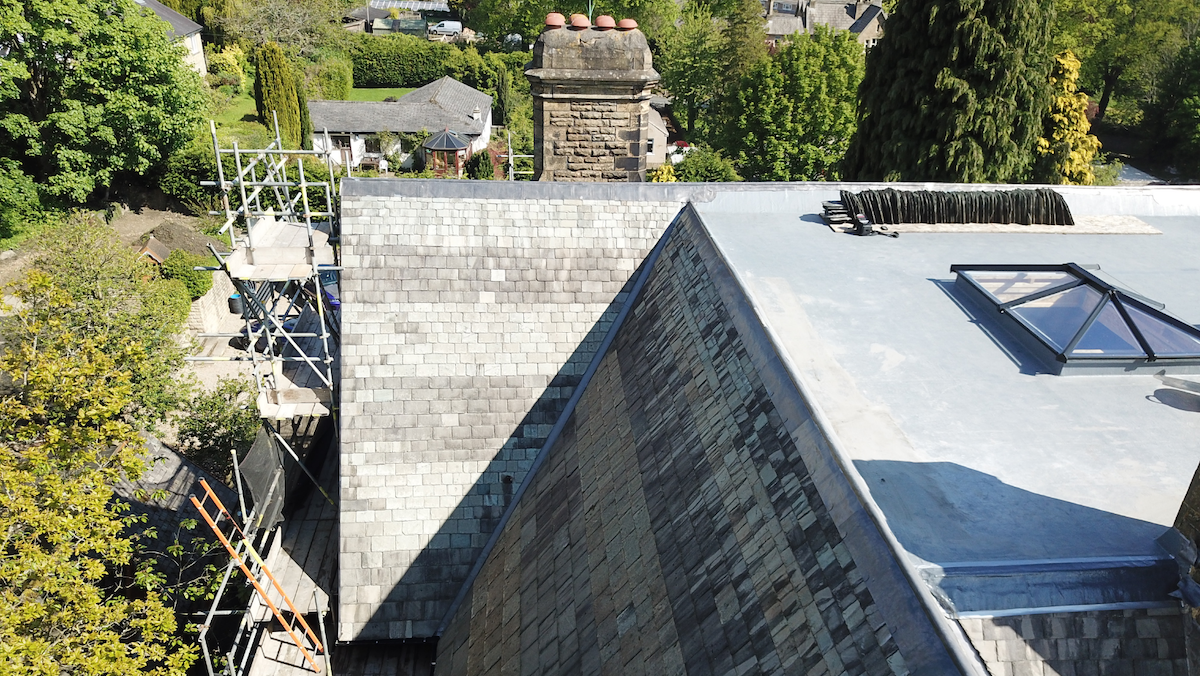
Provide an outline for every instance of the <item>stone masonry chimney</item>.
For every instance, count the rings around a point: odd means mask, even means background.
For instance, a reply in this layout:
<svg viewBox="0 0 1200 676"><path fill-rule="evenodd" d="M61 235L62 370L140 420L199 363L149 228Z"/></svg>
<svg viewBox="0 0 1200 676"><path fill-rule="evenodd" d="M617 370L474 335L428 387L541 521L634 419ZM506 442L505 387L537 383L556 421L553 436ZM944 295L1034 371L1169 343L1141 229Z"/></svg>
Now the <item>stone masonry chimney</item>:
<svg viewBox="0 0 1200 676"><path fill-rule="evenodd" d="M645 178L651 87L660 80L654 68L646 39L630 18L616 23L611 16L599 16L594 28L584 15L574 15L568 27L562 15L553 12L546 18L547 27L534 46L531 68L525 72L531 83L534 102L534 168L536 181L559 181L644 182Z"/></svg>

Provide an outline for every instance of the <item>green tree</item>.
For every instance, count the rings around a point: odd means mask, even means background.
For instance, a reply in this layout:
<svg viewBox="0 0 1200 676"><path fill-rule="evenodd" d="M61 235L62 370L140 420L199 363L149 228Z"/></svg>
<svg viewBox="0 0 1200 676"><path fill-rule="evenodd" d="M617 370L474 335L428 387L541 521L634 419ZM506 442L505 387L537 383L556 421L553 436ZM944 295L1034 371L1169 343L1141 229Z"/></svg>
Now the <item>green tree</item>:
<svg viewBox="0 0 1200 676"><path fill-rule="evenodd" d="M686 129L690 134L695 128L697 117L701 109L710 104L721 90L724 82L724 41L719 23L704 5L690 4L685 8L680 24L663 32L658 43L659 53L654 63L662 78L662 84L674 97L675 105L682 108Z"/></svg>
<svg viewBox="0 0 1200 676"><path fill-rule="evenodd" d="M295 86L295 78L283 52L278 44L271 42L256 50L256 67L257 73L254 90L257 113L260 121L272 128L273 113L278 123L279 131L284 143L289 147L296 148L300 140L301 128L301 114L298 104L299 98Z"/></svg>
<svg viewBox="0 0 1200 676"><path fill-rule="evenodd" d="M1052 11L1050 0L904 0L888 20L886 37L868 52L858 108L858 126L845 158L844 173L851 180L932 180L956 182L1005 182L1026 180L1031 171L1044 113L1049 108L1049 57L1046 52Z"/></svg>
<svg viewBox="0 0 1200 676"><path fill-rule="evenodd" d="M685 154L683 158L674 168L675 179L682 182L734 182L742 180L734 168L733 163L726 158L718 151L701 146L697 146Z"/></svg>
<svg viewBox="0 0 1200 676"><path fill-rule="evenodd" d="M1180 52L1167 69L1162 80L1159 99L1152 109L1151 124L1155 134L1160 140L1160 151L1175 162L1178 167L1195 175L1200 175L1200 38L1196 38Z"/></svg>
<svg viewBox="0 0 1200 676"><path fill-rule="evenodd" d="M293 70L294 86L296 93L296 101L299 117L299 147L308 150L312 149L313 128L304 81L304 74L298 70Z"/></svg>
<svg viewBox="0 0 1200 676"><path fill-rule="evenodd" d="M1088 103L1088 97L1076 90L1080 63L1069 50L1055 57L1055 63L1050 80L1054 96L1044 124L1043 136L1038 140L1034 179L1039 183L1093 185L1096 179L1092 166L1100 147L1099 139L1089 133L1090 125L1086 115Z"/></svg>
<svg viewBox="0 0 1200 676"><path fill-rule="evenodd" d="M60 325L80 336L107 336L111 340L102 346L114 346L111 356L119 370L128 373L133 392L128 413L142 425L162 421L168 412L176 409L186 392L173 376L182 363L183 351L176 338L190 309L190 296L182 281L160 279L153 263L119 241L115 232L100 220L76 215L39 236L30 262L31 268L50 277L69 298L69 303L43 303L29 309L29 315L42 324ZM8 344L19 344L29 329L14 325L6 336ZM136 355L115 347L139 345L141 351ZM18 286L17 294L29 293Z"/></svg>
<svg viewBox="0 0 1200 676"><path fill-rule="evenodd" d="M123 476L135 479L144 469L141 440L123 416L135 396L131 373L118 367L117 353L127 364L145 357L141 346L102 332L83 333L57 319L73 311L76 301L48 275L33 269L15 292L22 305L16 313L16 330L0 363L0 370L12 377L16 393L0 400L0 673L183 676L197 656L197 648L179 641L174 614L154 589L157 582L132 565L135 546L126 529L136 521L124 513L125 503L113 499L112 485Z"/></svg>
<svg viewBox="0 0 1200 676"><path fill-rule="evenodd" d="M232 480L232 466L231 449L238 451L239 457L243 457L250 447L261 424L256 402L257 390L254 381L244 378L221 378L214 390L197 393L187 405L188 415L180 419L178 436L181 452L202 468L225 481Z"/></svg>
<svg viewBox="0 0 1200 676"><path fill-rule="evenodd" d="M1200 5L1192 0L1056 0L1056 47L1060 50L1071 49L1083 63L1082 78L1087 87L1100 93L1097 119L1103 121L1113 97L1129 86L1150 98L1154 96L1153 86L1164 67L1185 43L1185 29L1200 20Z"/></svg>
<svg viewBox="0 0 1200 676"><path fill-rule="evenodd" d="M188 141L204 107L200 77L183 62L183 46L171 44L164 23L132 0L5 0L0 3L0 156L19 162L23 172L37 180L48 195L73 203L81 203L99 189L106 189L118 173L144 175L161 166L170 154Z"/></svg>
<svg viewBox="0 0 1200 676"><path fill-rule="evenodd" d="M855 128L855 95L863 76L863 51L852 33L819 26L812 35L797 34L774 56L755 65L742 80L739 89L731 99L730 123L724 134L724 145L743 174L755 180L836 180L840 177L838 168Z"/></svg>
<svg viewBox="0 0 1200 676"><path fill-rule="evenodd" d="M724 77L739 77L748 73L753 66L767 56L766 43L766 22L762 15L762 4L757 0L735 0L722 31L726 59L724 63Z"/></svg>

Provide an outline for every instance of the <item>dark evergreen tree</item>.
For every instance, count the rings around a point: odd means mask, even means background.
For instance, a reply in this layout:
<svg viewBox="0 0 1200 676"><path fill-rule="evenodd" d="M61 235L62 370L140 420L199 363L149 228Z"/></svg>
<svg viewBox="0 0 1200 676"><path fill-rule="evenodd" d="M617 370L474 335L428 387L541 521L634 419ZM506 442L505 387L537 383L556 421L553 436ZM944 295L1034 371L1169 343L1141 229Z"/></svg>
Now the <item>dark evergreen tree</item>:
<svg viewBox="0 0 1200 676"><path fill-rule="evenodd" d="M270 41L256 51L256 62L257 74L254 89L257 113L260 121L268 127L272 127L272 111L277 116L280 134L285 145L293 148L298 146L301 130L301 114L299 108L294 76L283 52L279 45Z"/></svg>
<svg viewBox="0 0 1200 676"><path fill-rule="evenodd" d="M859 90L858 127L844 161L844 175L851 180L925 180L963 182L1014 182L1028 179L1044 117L1050 103L1048 38L1053 13L1051 0L903 0L888 19L886 36L868 53L865 78Z"/></svg>
<svg viewBox="0 0 1200 676"><path fill-rule="evenodd" d="M304 74L298 69L293 70L297 99L297 105L299 116L299 145L302 149L311 150L312 144L313 128L309 109L307 103Z"/></svg>
<svg viewBox="0 0 1200 676"><path fill-rule="evenodd" d="M759 0L733 0L735 4L727 18L722 35L726 51L725 76L738 77L747 73L754 64L766 57L766 23L762 15L762 6Z"/></svg>

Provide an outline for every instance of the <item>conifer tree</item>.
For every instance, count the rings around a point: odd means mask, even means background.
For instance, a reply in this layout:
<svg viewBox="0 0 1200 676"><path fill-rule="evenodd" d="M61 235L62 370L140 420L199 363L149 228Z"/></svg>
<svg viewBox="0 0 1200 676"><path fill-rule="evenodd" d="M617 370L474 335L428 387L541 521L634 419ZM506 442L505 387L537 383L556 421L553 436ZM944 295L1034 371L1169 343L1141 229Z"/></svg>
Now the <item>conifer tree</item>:
<svg viewBox="0 0 1200 676"><path fill-rule="evenodd" d="M277 43L269 42L257 50L256 57L257 75L254 88L257 113L260 121L271 128L272 123L272 110L277 117L280 133L285 144L290 147L297 147L300 138L301 114L299 109L294 77L283 52Z"/></svg>
<svg viewBox="0 0 1200 676"><path fill-rule="evenodd" d="M297 96L297 106L299 114L299 145L302 149L311 150L312 146L313 127L307 101L306 91L304 83L304 74L298 69L293 69L295 80L295 88Z"/></svg>
<svg viewBox="0 0 1200 676"><path fill-rule="evenodd" d="M1091 185L1096 181L1091 164L1100 148L1100 141L1089 133L1090 124L1087 118L1088 97L1076 90L1081 62L1068 50L1056 56L1050 81L1054 97L1044 123L1044 135L1037 142L1038 157L1034 177L1037 183Z"/></svg>
<svg viewBox="0 0 1200 676"><path fill-rule="evenodd" d="M766 57L766 23L762 16L762 6L759 0L734 0L733 11L728 15L722 36L724 40L726 53L725 75L735 77L746 74L754 64Z"/></svg>
<svg viewBox="0 0 1200 676"><path fill-rule="evenodd" d="M888 19L887 34L869 53L858 106L858 127L844 162L844 174L851 180L930 180L964 182L1011 182L1029 179L1045 110L1049 109L1049 59L1047 48L1052 12L1052 0L903 0Z"/></svg>

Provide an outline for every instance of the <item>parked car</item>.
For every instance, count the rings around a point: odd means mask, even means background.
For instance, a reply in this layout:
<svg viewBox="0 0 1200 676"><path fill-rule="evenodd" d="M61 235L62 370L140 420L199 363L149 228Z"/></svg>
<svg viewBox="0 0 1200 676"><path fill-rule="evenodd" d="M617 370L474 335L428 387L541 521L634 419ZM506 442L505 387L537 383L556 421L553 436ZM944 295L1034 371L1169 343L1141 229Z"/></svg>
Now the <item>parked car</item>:
<svg viewBox="0 0 1200 676"><path fill-rule="evenodd" d="M442 21L428 29L430 34L456 36L460 35L464 29L460 21L448 21Z"/></svg>

